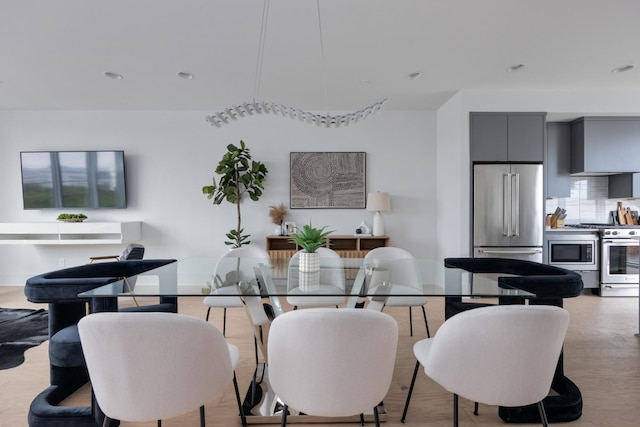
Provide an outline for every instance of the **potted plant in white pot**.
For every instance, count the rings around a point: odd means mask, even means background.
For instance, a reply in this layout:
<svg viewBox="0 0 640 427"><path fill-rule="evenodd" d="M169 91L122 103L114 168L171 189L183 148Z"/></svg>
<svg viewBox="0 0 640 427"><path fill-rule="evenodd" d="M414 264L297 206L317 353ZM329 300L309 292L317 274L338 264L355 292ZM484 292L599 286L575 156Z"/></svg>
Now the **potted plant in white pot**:
<svg viewBox="0 0 640 427"><path fill-rule="evenodd" d="M319 228L315 228L310 225L304 225L301 229L296 227L296 232L289 234L289 240L303 249L298 255L299 282L298 284L301 289L305 291L313 291L319 287L320 269L320 254L316 251L325 244L325 238L333 231L325 231L326 227Z"/></svg>
<svg viewBox="0 0 640 427"><path fill-rule="evenodd" d="M296 232L290 234L289 237L290 242L294 243L300 247L301 247L302 251L299 255L299 267L300 271L309 272L319 271L320 268L319 253L316 253L317 249L325 245L325 238L333 232L331 231L325 231L326 226L319 228L315 228L310 225L304 225L301 229L296 227Z"/></svg>

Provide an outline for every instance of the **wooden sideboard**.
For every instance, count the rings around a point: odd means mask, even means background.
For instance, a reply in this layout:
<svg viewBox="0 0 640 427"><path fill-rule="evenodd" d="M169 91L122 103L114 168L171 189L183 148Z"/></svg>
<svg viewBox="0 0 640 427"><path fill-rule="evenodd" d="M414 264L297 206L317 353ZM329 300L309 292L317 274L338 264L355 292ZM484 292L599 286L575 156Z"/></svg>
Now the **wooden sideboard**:
<svg viewBox="0 0 640 427"><path fill-rule="evenodd" d="M325 238L325 247L335 250L342 258L363 258L371 250L376 248L389 246L390 242L389 236L365 236L343 235L330 235ZM276 277L286 277L286 270L290 259L301 247L289 241L289 236L266 236L266 250L270 256L274 271Z"/></svg>
<svg viewBox="0 0 640 427"><path fill-rule="evenodd" d="M390 242L389 236L364 236L342 235L330 235L325 238L325 246L336 251L342 258L363 258L371 250L376 248L389 246ZM290 242L288 236L266 236L266 250L270 256L273 264L277 269L286 268L290 259L300 248L295 244Z"/></svg>

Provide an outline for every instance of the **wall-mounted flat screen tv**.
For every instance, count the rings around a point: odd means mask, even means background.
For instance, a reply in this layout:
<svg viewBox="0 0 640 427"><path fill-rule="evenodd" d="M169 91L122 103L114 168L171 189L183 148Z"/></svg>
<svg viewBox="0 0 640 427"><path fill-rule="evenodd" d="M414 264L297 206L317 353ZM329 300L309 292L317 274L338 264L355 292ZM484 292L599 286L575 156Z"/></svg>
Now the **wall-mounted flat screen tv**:
<svg viewBox="0 0 640 427"><path fill-rule="evenodd" d="M126 208L126 197L124 151L39 151L37 152L21 152L21 168L24 209L73 208L110 208L119 209Z"/></svg>

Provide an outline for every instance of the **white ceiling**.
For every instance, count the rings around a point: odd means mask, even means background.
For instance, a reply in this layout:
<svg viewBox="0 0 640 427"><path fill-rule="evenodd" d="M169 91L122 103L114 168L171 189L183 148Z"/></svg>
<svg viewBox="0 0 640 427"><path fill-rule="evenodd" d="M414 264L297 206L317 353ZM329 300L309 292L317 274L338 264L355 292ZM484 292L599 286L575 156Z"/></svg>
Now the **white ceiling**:
<svg viewBox="0 0 640 427"><path fill-rule="evenodd" d="M263 0L0 0L0 109L74 109L215 110L255 99L278 103L305 110L354 111L388 97L387 109L435 109L458 90L640 90L640 67L624 73L611 73L616 66L640 63L640 0L319 0L325 58L323 67L316 0L270 0L259 90L256 97L255 84L263 6ZM505 68L518 63L527 64L520 72L508 73ZM108 71L122 74L123 80L110 80L103 75ZM193 81L177 78L179 71L194 73ZM422 78L411 80L406 77L413 72L422 72ZM326 75L327 102L324 93Z"/></svg>

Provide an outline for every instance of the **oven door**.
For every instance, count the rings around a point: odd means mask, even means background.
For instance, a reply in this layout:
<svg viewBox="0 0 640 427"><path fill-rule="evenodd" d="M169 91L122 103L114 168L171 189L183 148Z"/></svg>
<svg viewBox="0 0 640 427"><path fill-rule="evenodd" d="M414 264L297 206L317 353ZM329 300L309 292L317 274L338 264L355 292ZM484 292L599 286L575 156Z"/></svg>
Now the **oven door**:
<svg viewBox="0 0 640 427"><path fill-rule="evenodd" d="M608 285L610 289L614 289L622 290L627 288L631 290L630 295L638 295L640 252L640 242L633 239L610 239L606 238L602 240L602 253L601 284L603 292Z"/></svg>

